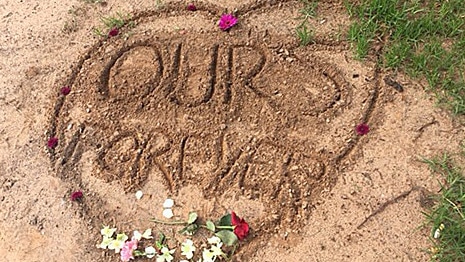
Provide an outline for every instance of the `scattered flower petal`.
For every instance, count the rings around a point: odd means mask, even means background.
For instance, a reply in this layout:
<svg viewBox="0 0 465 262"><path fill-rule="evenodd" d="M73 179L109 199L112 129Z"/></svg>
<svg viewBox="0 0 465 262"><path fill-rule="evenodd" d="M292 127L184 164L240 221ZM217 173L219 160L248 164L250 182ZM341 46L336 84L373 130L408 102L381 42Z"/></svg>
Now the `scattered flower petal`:
<svg viewBox="0 0 465 262"><path fill-rule="evenodd" d="M65 86L61 88L61 94L65 96L69 94L71 90L72 89L68 86Z"/></svg>
<svg viewBox="0 0 465 262"><path fill-rule="evenodd" d="M174 215L172 209L167 209L163 210L163 215L164 217L169 219L173 217Z"/></svg>
<svg viewBox="0 0 465 262"><path fill-rule="evenodd" d="M133 252L137 249L138 241L137 239L133 239L133 240L125 242L123 246L120 255L121 253L121 261L127 262L131 259L134 259Z"/></svg>
<svg viewBox="0 0 465 262"><path fill-rule="evenodd" d="M196 6L192 3L189 3L187 7L187 10L192 11L196 11L197 10Z"/></svg>
<svg viewBox="0 0 465 262"><path fill-rule="evenodd" d="M363 136L361 135L366 135L369 131L369 126L367 124L363 123L356 126L356 132L357 134Z"/></svg>
<svg viewBox="0 0 465 262"><path fill-rule="evenodd" d="M84 194L80 191L76 191L72 193L70 197L71 201L77 201L82 199L83 195Z"/></svg>
<svg viewBox="0 0 465 262"><path fill-rule="evenodd" d="M115 27L111 29L108 34L109 37L114 37L118 35L119 33L119 29L116 27Z"/></svg>
<svg viewBox="0 0 465 262"><path fill-rule="evenodd" d="M49 139L47 143L47 147L51 149L54 149L58 144L58 138L54 137L53 137L49 138Z"/></svg>
<svg viewBox="0 0 465 262"><path fill-rule="evenodd" d="M225 31L236 25L237 21L237 19L234 15L230 14L223 14L220 19L218 23L218 27L219 26L221 30Z"/></svg>
<svg viewBox="0 0 465 262"><path fill-rule="evenodd" d="M143 194L144 193L140 190L139 190L135 193L136 199L140 200L142 198Z"/></svg>
<svg viewBox="0 0 465 262"><path fill-rule="evenodd" d="M163 208L172 208L174 205L174 201L171 199L166 199L163 204Z"/></svg>
<svg viewBox="0 0 465 262"><path fill-rule="evenodd" d="M247 236L249 232L249 226L247 222L242 218L240 218L233 212L231 212L231 222L234 227L234 232L240 241L241 240L242 240L247 237Z"/></svg>
<svg viewBox="0 0 465 262"><path fill-rule="evenodd" d="M145 256L148 258L153 258L156 254L157 253L154 247L150 246L149 246L145 248Z"/></svg>
<svg viewBox="0 0 465 262"><path fill-rule="evenodd" d="M149 227L149 229L146 229L142 235L142 238L147 239L153 239L152 235L152 231Z"/></svg>
<svg viewBox="0 0 465 262"><path fill-rule="evenodd" d="M188 259L192 259L194 252L196 249L192 240L188 239L186 239L181 245L181 255L185 256Z"/></svg>
<svg viewBox="0 0 465 262"><path fill-rule="evenodd" d="M443 231L445 227L445 226L442 222L439 227L435 230L433 238L434 237L436 239L438 239L440 237L442 229Z"/></svg>
<svg viewBox="0 0 465 262"><path fill-rule="evenodd" d="M133 232L133 235L132 240L136 240L140 241L142 238L142 234L138 231L137 230Z"/></svg>

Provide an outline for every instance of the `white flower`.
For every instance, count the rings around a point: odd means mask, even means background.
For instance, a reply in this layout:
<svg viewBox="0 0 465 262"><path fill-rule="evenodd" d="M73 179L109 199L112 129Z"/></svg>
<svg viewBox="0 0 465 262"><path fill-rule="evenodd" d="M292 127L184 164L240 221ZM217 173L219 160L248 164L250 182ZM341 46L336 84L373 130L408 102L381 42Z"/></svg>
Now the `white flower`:
<svg viewBox="0 0 465 262"><path fill-rule="evenodd" d="M109 226L104 226L101 230L101 235L103 235L105 237L111 238L116 231L118 229L114 228L110 228Z"/></svg>
<svg viewBox="0 0 465 262"><path fill-rule="evenodd" d="M203 261L206 262L214 262L216 258L211 250L207 249L204 249L202 255Z"/></svg>
<svg viewBox="0 0 465 262"><path fill-rule="evenodd" d="M174 259L172 255L175 251L175 249L171 250L170 251L167 247L163 247L161 250L162 255L157 255L157 257L156 262L170 262Z"/></svg>
<svg viewBox="0 0 465 262"><path fill-rule="evenodd" d="M140 200L142 198L143 194L144 193L140 190L138 190L135 194L137 200Z"/></svg>
<svg viewBox="0 0 465 262"><path fill-rule="evenodd" d="M173 207L174 206L174 202L173 200L168 198L168 199L165 200L163 204L163 208L168 209Z"/></svg>
<svg viewBox="0 0 465 262"><path fill-rule="evenodd" d="M124 245L124 241L120 241L120 240L113 239L108 246L108 249L113 250L116 252L114 253L119 253L122 248Z"/></svg>
<svg viewBox="0 0 465 262"><path fill-rule="evenodd" d="M208 243L212 245L221 243L221 239L220 238L216 236L212 236L212 237L207 239Z"/></svg>
<svg viewBox="0 0 465 262"><path fill-rule="evenodd" d="M223 243L219 243L215 245L213 245L211 246L211 250L213 254L215 257L220 256L225 256L225 254L222 250L221 248Z"/></svg>
<svg viewBox="0 0 465 262"><path fill-rule="evenodd" d="M108 246L108 249L113 250L115 250L115 253L119 253L122 248L123 247L125 242L128 238L128 236L123 233L121 234L117 234L117 235L116 239L113 239Z"/></svg>
<svg viewBox="0 0 465 262"><path fill-rule="evenodd" d="M96 246L99 248L106 249L113 240L113 238L107 236L103 236L103 238L102 242L98 245Z"/></svg>
<svg viewBox="0 0 465 262"><path fill-rule="evenodd" d="M166 209L163 211L163 215L164 217L169 219L173 217L174 215L172 210L170 209Z"/></svg>
<svg viewBox="0 0 465 262"><path fill-rule="evenodd" d="M147 258L153 258L156 254L157 253L154 247L150 246L149 246L145 248L145 254Z"/></svg>
<svg viewBox="0 0 465 262"><path fill-rule="evenodd" d="M181 245L181 255L185 256L187 259L191 259L193 256L193 254L196 249L194 245L193 246L193 241L189 239L186 239Z"/></svg>

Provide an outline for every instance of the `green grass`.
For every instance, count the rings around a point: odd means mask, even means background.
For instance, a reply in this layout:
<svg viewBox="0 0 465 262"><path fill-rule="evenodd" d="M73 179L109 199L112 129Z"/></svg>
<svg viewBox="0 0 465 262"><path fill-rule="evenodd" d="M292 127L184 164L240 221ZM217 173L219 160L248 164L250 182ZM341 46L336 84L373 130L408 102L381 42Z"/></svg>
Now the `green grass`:
<svg viewBox="0 0 465 262"><path fill-rule="evenodd" d="M318 5L317 1L304 0L300 0L302 7L299 11L299 17L297 18L300 22L295 31L298 39L301 46L305 46L313 41L314 32L308 22L309 19L316 17L316 10Z"/></svg>
<svg viewBox="0 0 465 262"><path fill-rule="evenodd" d="M384 46L381 52L381 62L384 67L393 70L401 70L406 72L411 76L427 80L429 89L435 93L440 103L450 109L455 114L465 114L465 91L464 70L465 54L464 50L465 44L465 3L461 0L436 1L430 0L362 0L358 6L345 1L345 5L350 15L354 20L348 31L348 38L351 42L357 58L363 59L370 53L375 43L383 42Z"/></svg>
<svg viewBox="0 0 465 262"><path fill-rule="evenodd" d="M94 28L93 30L94 34L99 35L97 36L105 37L107 36L109 31L114 28L121 28L126 25L130 28L134 27L135 26L131 20L131 15L118 12L114 15L106 17L101 17L101 20L104 26L103 28Z"/></svg>
<svg viewBox="0 0 465 262"><path fill-rule="evenodd" d="M462 169L455 165L451 157L447 154L442 157L430 160L425 160L429 165L431 169L434 173L440 174L441 178L441 191L435 198L436 201L434 206L429 212L425 213L428 223L431 227L431 238L432 246L429 251L431 255L431 261L449 262L456 261L464 261L465 254L465 180Z"/></svg>
<svg viewBox="0 0 465 262"><path fill-rule="evenodd" d="M163 0L156 0L155 3L155 7L156 9L160 9L164 7L165 4Z"/></svg>
<svg viewBox="0 0 465 262"><path fill-rule="evenodd" d="M317 1L304 0L300 0L303 6L302 9L299 10L300 17L298 18L301 20L306 20L310 18L315 18L316 16L316 10L318 5Z"/></svg>
<svg viewBox="0 0 465 262"><path fill-rule="evenodd" d="M303 24L296 28L296 34L299 40L301 46L305 46L312 42L313 38L313 31L308 29L308 26L305 24Z"/></svg>

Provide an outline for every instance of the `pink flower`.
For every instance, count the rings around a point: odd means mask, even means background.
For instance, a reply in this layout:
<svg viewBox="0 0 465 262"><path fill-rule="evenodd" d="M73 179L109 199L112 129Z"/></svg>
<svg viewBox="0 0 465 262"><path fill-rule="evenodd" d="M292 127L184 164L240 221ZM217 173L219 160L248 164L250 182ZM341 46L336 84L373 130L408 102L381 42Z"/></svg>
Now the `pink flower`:
<svg viewBox="0 0 465 262"><path fill-rule="evenodd" d="M68 86L65 86L61 88L61 94L65 96L69 94L71 90L72 89Z"/></svg>
<svg viewBox="0 0 465 262"><path fill-rule="evenodd" d="M76 201L80 200L83 196L83 193L80 191L76 191L72 193L70 197L71 201Z"/></svg>
<svg viewBox="0 0 465 262"><path fill-rule="evenodd" d="M187 10L192 11L196 11L197 10L196 6L192 3L190 3L189 5L188 3Z"/></svg>
<svg viewBox="0 0 465 262"><path fill-rule="evenodd" d="M53 137L49 138L49 139L47 143L47 147L51 149L54 149L58 144L58 138L54 137Z"/></svg>
<svg viewBox="0 0 465 262"><path fill-rule="evenodd" d="M109 37L114 37L118 35L119 33L119 29L116 27L115 27L111 29L108 34Z"/></svg>
<svg viewBox="0 0 465 262"><path fill-rule="evenodd" d="M357 134L363 136L361 135L366 135L369 131L369 126L367 124L363 123L358 125L357 125L355 130Z"/></svg>
<svg viewBox="0 0 465 262"><path fill-rule="evenodd" d="M133 239L130 241L126 241L123 246L121 252L121 261L127 262L128 261L131 259L134 259L133 252L137 249L138 241L137 239Z"/></svg>
<svg viewBox="0 0 465 262"><path fill-rule="evenodd" d="M237 18L231 14L223 14L220 19L218 24L221 30L225 31L229 29L234 26L237 22Z"/></svg>

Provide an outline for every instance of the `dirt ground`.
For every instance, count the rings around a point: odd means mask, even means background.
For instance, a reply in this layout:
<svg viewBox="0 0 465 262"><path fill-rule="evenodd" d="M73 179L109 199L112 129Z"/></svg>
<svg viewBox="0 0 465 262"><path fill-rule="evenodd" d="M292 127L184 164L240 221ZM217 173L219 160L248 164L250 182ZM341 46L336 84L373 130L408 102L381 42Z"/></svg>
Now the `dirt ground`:
<svg viewBox="0 0 465 262"><path fill-rule="evenodd" d="M437 179L420 160L448 150L456 152L464 136L463 130L448 113L436 107L433 98L425 92L422 83L377 68L375 53L365 62L355 60L344 37L349 21L341 1L325 1L319 4L317 18L311 21L315 34L314 43L302 48L294 35L300 4L295 1L196 1L197 11L188 11L186 1L159 2L151 0L109 1L104 4L94 4L83 1L5 1L0 2L0 135L0 256L5 261L119 261L119 256L94 247L100 242L99 230L102 224L110 224L128 232L137 229L168 230L149 221L153 217L161 218L162 203L168 196L175 200L175 218L183 218L193 209L206 218L217 218L232 209L249 222L253 230L234 258L238 261L427 261L429 229L422 226L424 219L422 213L428 206L427 196L438 191ZM92 28L102 26L100 18L118 13L132 15L133 26L121 28L119 36L106 39L95 35ZM226 33L217 28L218 17L227 10L236 11L239 24ZM357 136L354 126L366 122L371 128L366 136ZM387 84L383 79L388 75L404 87L402 92ZM80 189L85 195L81 202L71 202L69 195ZM49 137L58 137L58 146L52 150L46 147ZM62 86L70 86L72 92L65 96L60 93ZM139 201L133 195L139 189L145 193Z"/></svg>

